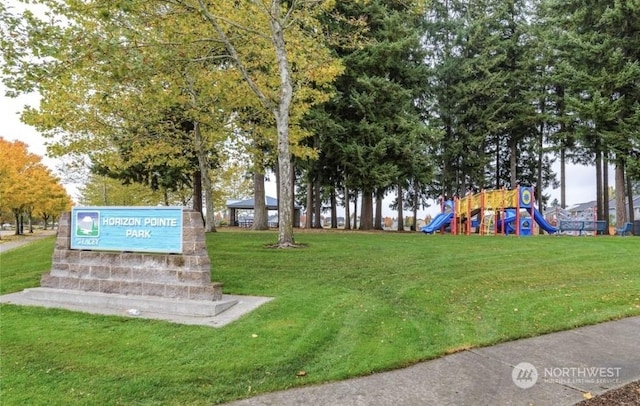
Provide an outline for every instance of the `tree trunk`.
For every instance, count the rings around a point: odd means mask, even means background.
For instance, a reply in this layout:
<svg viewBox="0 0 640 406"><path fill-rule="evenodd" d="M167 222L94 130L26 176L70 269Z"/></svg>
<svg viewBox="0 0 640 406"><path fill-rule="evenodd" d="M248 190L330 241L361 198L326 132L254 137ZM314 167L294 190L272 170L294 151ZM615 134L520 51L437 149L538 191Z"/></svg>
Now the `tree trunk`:
<svg viewBox="0 0 640 406"><path fill-rule="evenodd" d="M33 210L34 209L30 208L27 211L27 218L29 233L32 234L33 234L34 230L33 229L33 218L32 214Z"/></svg>
<svg viewBox="0 0 640 406"><path fill-rule="evenodd" d="M279 183L280 197L278 202L279 208L279 228L277 245L282 248L289 247L295 245L293 230L293 215L292 204L293 200L289 130L290 108L293 92L291 80L289 63L287 57L284 35L284 28L277 17L281 14L280 2L273 2L273 16L270 20L271 34L275 50L280 77L279 101L277 106L273 109L277 130L277 150L278 164L280 176Z"/></svg>
<svg viewBox="0 0 640 406"><path fill-rule="evenodd" d="M544 132L545 126L544 122L540 122L538 144L537 146L538 150L537 179L537 183L535 191L536 201L538 205L538 210L541 214L544 212L543 195L542 191L543 179L543 165L544 155L543 151L544 143ZM544 100L541 100L540 104L543 117L545 112L545 104ZM538 227L538 232L540 235L544 234L543 228Z"/></svg>
<svg viewBox="0 0 640 406"><path fill-rule="evenodd" d="M318 178L314 183L314 228L320 229L323 228L321 211L322 207L322 196L320 182Z"/></svg>
<svg viewBox="0 0 640 406"><path fill-rule="evenodd" d="M397 231L404 231L404 224L403 203L403 190L402 186L398 183L397 190Z"/></svg>
<svg viewBox="0 0 640 406"><path fill-rule="evenodd" d="M360 221L360 230L373 230L373 198L372 191L363 191L362 196L361 210Z"/></svg>
<svg viewBox="0 0 640 406"><path fill-rule="evenodd" d="M305 222L305 227L308 229L312 228L313 224L313 185L312 180L309 180L307 184L307 188L306 211L307 214Z"/></svg>
<svg viewBox="0 0 640 406"><path fill-rule="evenodd" d="M20 211L14 209L13 212L15 220L15 226L16 224L14 236L15 234L16 236L21 234Z"/></svg>
<svg viewBox="0 0 640 406"><path fill-rule="evenodd" d="M411 227L411 231L417 231L417 224L418 202L418 190L419 188L418 183L414 178L414 183L413 204L413 221Z"/></svg>
<svg viewBox="0 0 640 406"><path fill-rule="evenodd" d="M625 170L625 165L623 157L618 156L616 159L615 175L616 205L616 227L622 228L627 221L625 199L625 178L624 174Z"/></svg>
<svg viewBox="0 0 640 406"><path fill-rule="evenodd" d="M22 210L18 209L13 209L13 215L16 220L16 231L13 235L21 235L24 227L24 223L22 217Z"/></svg>
<svg viewBox="0 0 640 406"><path fill-rule="evenodd" d="M609 236L609 202L610 198L609 193L609 161L607 153L603 153L603 209L603 218L599 218L598 220L605 220L605 225L604 234Z"/></svg>
<svg viewBox="0 0 640 406"><path fill-rule="evenodd" d="M292 228L300 228L300 221L299 216L296 216L296 207L295 198L296 184L295 167L295 163L293 159L292 159L290 167L291 172L290 176L291 182L291 195L292 193L290 204L292 216Z"/></svg>
<svg viewBox="0 0 640 406"><path fill-rule="evenodd" d="M352 228L354 229L358 229L359 227L358 214L357 206L358 196L358 191L356 190L353 195L354 203L353 223Z"/></svg>
<svg viewBox="0 0 640 406"><path fill-rule="evenodd" d="M194 122L194 138L199 168L201 175L200 179L202 189L204 189L206 209L204 214L205 232L215 232L215 214L213 200L212 186L209 175L210 166L206 154L199 122ZM199 206L202 208L202 201ZM200 193L200 198L202 198L202 193ZM201 208L200 212L203 212Z"/></svg>
<svg viewBox="0 0 640 406"><path fill-rule="evenodd" d="M374 228L379 230L383 230L382 217L382 213L383 197L381 192L377 192L376 195L376 207L375 211Z"/></svg>
<svg viewBox="0 0 640 406"><path fill-rule="evenodd" d="M598 218L603 218L603 198L602 165L602 157L598 142L596 142L595 154L596 176L596 210Z"/></svg>
<svg viewBox="0 0 640 406"><path fill-rule="evenodd" d="M336 192L334 186L333 188L332 186L330 195L331 215L331 226L329 226L333 229L337 228L337 203Z"/></svg>
<svg viewBox="0 0 640 406"><path fill-rule="evenodd" d="M350 195L348 187L345 186L344 189L345 212L345 223L344 227L346 231L347 230L351 229L350 208Z"/></svg>
<svg viewBox="0 0 640 406"><path fill-rule="evenodd" d="M566 123L561 119L559 131L561 135L560 148L560 205L562 209L566 209L566 146L567 142L566 138ZM557 116L564 119L565 111L565 92L563 86L556 85L556 92L558 96L557 109Z"/></svg>
<svg viewBox="0 0 640 406"><path fill-rule="evenodd" d="M495 163L495 189L501 189L500 172L500 167L501 163L500 156L500 145L499 138L496 142Z"/></svg>
<svg viewBox="0 0 640 406"><path fill-rule="evenodd" d="M567 207L566 204L566 150L563 144L560 150L560 205L563 210Z"/></svg>
<svg viewBox="0 0 640 406"><path fill-rule="evenodd" d="M254 216L252 230L269 230L268 217L268 211L266 206L265 177L263 173L258 172L254 172L253 176L254 184Z"/></svg>
<svg viewBox="0 0 640 406"><path fill-rule="evenodd" d="M193 198L192 209L202 214L202 194L201 173L199 170L195 170L193 177Z"/></svg>
<svg viewBox="0 0 640 406"><path fill-rule="evenodd" d="M635 221L635 217L634 210L635 210L634 203L634 199L633 186L631 176L630 177L628 173L626 175L626 186L628 202L628 212L629 222L633 222ZM627 172L626 169L625 168L625 172Z"/></svg>
<svg viewBox="0 0 640 406"><path fill-rule="evenodd" d="M512 139L510 142L510 186L513 190L517 185L517 149L517 145L516 141Z"/></svg>

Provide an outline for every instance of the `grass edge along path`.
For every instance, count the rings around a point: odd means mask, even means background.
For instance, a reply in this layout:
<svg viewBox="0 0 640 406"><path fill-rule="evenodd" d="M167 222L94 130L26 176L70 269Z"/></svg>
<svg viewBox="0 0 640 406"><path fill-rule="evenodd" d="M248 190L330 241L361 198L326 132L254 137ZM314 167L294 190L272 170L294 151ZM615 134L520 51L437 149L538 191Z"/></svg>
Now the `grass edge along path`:
<svg viewBox="0 0 640 406"><path fill-rule="evenodd" d="M634 260L640 251L640 239L618 238L430 236L408 233L302 232L297 237L307 248L291 250L276 250L264 248L276 238L274 232L220 232L207 235L213 280L225 282L224 293L271 296L276 299L222 329L119 317L89 315L61 310L3 305L0 309L0 392L5 404L99 404L200 405L220 403L295 386L343 379L405 366L462 350L640 314L640 273ZM54 240L46 240L0 255L0 292L7 293L38 285L39 275L49 268Z"/></svg>

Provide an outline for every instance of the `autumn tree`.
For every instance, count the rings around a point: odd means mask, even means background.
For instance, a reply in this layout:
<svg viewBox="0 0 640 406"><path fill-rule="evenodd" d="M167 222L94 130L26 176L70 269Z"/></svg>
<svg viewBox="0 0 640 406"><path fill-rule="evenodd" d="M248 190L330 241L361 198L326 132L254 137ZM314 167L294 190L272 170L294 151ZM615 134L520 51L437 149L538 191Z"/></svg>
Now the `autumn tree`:
<svg viewBox="0 0 640 406"><path fill-rule="evenodd" d="M33 232L32 225L33 215L44 209L48 209L51 216L56 216L70 206L70 199L59 183L58 179L51 174L50 170L43 165L39 156L28 152L27 145L20 141L10 142L0 136L0 211L11 211L14 217L16 225L16 235L23 233L23 216L26 215L29 222L29 230ZM48 207L49 201L59 199L60 204L55 207Z"/></svg>
<svg viewBox="0 0 640 406"><path fill-rule="evenodd" d="M44 221L44 229L46 230L50 224L52 228L55 222L59 217L61 213L69 211L73 205L72 201L64 188L60 183L49 182L46 186L46 191L41 199L35 208L35 213Z"/></svg>
<svg viewBox="0 0 640 406"><path fill-rule="evenodd" d="M298 144L299 140L294 138L291 129L297 123L292 118L292 103L296 98L299 103L317 102L322 97L317 93L312 95L310 90L320 88L323 83L329 83L340 71L323 44L323 29L316 17L330 6L332 2L323 0L294 1L290 2L275 0L264 2L256 0L238 3L233 8L223 2L212 4L197 0L203 16L212 26L225 47L230 59L262 106L274 116L277 133L279 220L278 247L287 247L295 245L293 229L292 151ZM267 51L275 65L267 72L253 69L256 61L253 56L259 48Z"/></svg>
<svg viewBox="0 0 640 406"><path fill-rule="evenodd" d="M255 93L259 105L273 115L278 129L281 173L280 246L292 245L290 163L291 152L300 153L296 146L305 131L296 131L296 120L314 100L323 98L322 84L331 81L339 70L319 41L322 31L313 17L325 3L316 1L284 3L273 1L267 8L260 1L239 3L222 2L212 5L199 1L170 2L161 0L118 2L96 0L87 2L38 0L50 9L47 18L38 18L28 11L18 16L2 15L3 48L7 49L4 67L7 86L17 93L37 90L42 98L40 108L26 110L23 119L54 140L50 152L60 155L89 156L92 162L100 162L109 167L127 166L136 162L122 160L115 153L119 145L112 134L136 134L142 128L166 138L174 137L175 130L162 128L163 116L170 107L178 105L182 119L193 123L192 142L203 182L209 182L211 147L234 135L227 132L236 108L247 106L247 91ZM159 147L154 158L156 163L173 164ZM203 184L204 193L211 193L211 184ZM206 196L206 202L213 202L212 196Z"/></svg>
<svg viewBox="0 0 640 406"><path fill-rule="evenodd" d="M228 92L235 94L232 84L238 82L222 69L210 69L211 64L219 68L215 47L202 43L193 24L194 16L165 2L131 2L114 4L110 1L62 2L43 0L37 3L47 6L49 19L39 17L28 11L16 16L3 15L3 44L6 48L4 69L6 85L16 93L38 91L41 97L40 107L26 109L22 119L51 140L49 152L56 156L69 156L77 162L87 157L92 167L126 180L136 179L174 188L183 176L192 175L194 187L202 181L207 204L212 204L211 187L208 175L212 166L210 159L213 146L225 137L222 129L230 114L219 108L222 96ZM182 123L191 123L191 128L186 132ZM212 216L206 227L213 227L214 221ZM212 205L206 215L214 216ZM175 142L184 138L189 145Z"/></svg>

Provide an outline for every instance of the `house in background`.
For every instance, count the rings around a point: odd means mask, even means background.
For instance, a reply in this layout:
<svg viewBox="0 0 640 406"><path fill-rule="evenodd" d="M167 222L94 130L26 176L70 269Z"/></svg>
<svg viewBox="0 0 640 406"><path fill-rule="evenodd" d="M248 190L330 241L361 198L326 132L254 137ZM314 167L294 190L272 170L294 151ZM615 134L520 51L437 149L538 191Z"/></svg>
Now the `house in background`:
<svg viewBox="0 0 640 406"><path fill-rule="evenodd" d="M616 203L615 199L609 201L609 219L612 224L616 222ZM634 212L634 216L633 216L635 220L640 220L640 196L635 196L633 200ZM627 203L628 198L625 197L625 206L627 206L627 222L629 219L629 213Z"/></svg>
<svg viewBox="0 0 640 406"><path fill-rule="evenodd" d="M587 202L578 204L567 209L571 216L577 218L591 218L595 215L597 205L596 201ZM612 225L616 220L616 200L612 198L609 202L609 221ZM633 201L634 209L634 219L640 220L640 196L636 196ZM625 197L625 203L628 201ZM627 212L628 214L628 207Z"/></svg>

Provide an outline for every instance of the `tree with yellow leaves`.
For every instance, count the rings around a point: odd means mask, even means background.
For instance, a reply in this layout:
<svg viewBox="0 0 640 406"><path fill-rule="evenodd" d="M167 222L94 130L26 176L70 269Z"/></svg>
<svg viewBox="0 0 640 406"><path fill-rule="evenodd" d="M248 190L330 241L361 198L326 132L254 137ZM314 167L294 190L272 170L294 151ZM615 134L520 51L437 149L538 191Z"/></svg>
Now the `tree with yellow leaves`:
<svg viewBox="0 0 640 406"><path fill-rule="evenodd" d="M291 154L313 155L314 151L301 147L298 141L307 135L296 123L310 106L328 98L327 86L340 71L340 67L323 45L322 30L315 17L332 3L327 1L274 1L268 6L259 1L206 3L198 0L170 1L36 0L51 10L46 20L29 13L5 17L0 21L5 59L6 84L16 92L38 90L42 98L40 107L26 110L23 119L54 140L50 151L57 155L90 156L90 161L126 171L141 167L153 174L160 167L180 167L186 156L170 149L176 134L176 121L166 120L167 111L179 111L178 123L188 121L194 128L190 131L192 151L196 155L205 193L212 192L207 174L215 167L215 159L226 139L234 137L233 124L239 109L261 109L271 113L275 124L273 144L277 145L280 181L280 220L279 247L293 244L292 219ZM138 149L125 159L117 153L121 140L133 134L155 141L143 143L156 148ZM212 196L206 196L206 202L213 202Z"/></svg>
<svg viewBox="0 0 640 406"><path fill-rule="evenodd" d="M23 234L23 222L25 214L29 222L29 231L33 232L32 218L34 213L42 213L46 210L47 218L55 218L62 212L69 209L71 200L54 175L43 165L39 156L28 152L26 144L20 141L10 142L0 136L0 211L9 211L13 214L16 224L16 235Z"/></svg>
<svg viewBox="0 0 640 406"><path fill-rule="evenodd" d="M208 2L198 0L199 9L204 17L211 25L224 45L233 64L264 109L272 113L276 124L277 138L279 221L278 248L294 246L293 226L292 149L300 146L291 129L297 122L292 104L296 98L304 105L305 96L311 96L306 100L308 108L309 102L320 102L322 93L310 95L315 90L330 83L341 71L341 66L332 57L320 39L324 30L316 17L322 13L330 10L334 2L323 0L297 0L292 1L272 0L267 2L258 0L235 3L231 8L227 2ZM257 61L260 68L264 63L255 58L256 46L263 51L266 57L275 62L266 73L260 69L254 69ZM305 112L305 107L297 110Z"/></svg>

